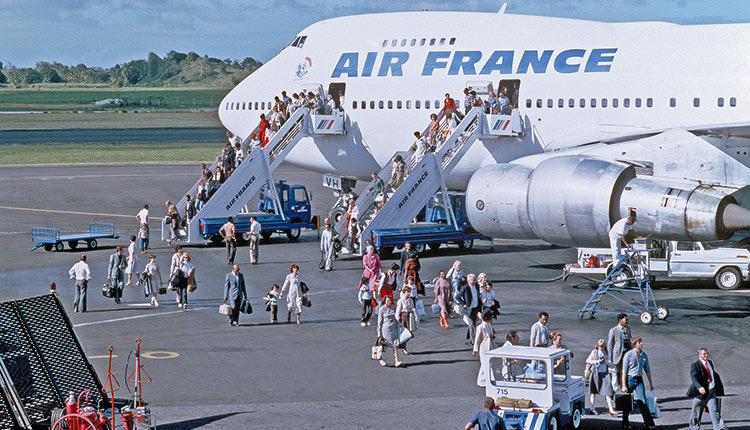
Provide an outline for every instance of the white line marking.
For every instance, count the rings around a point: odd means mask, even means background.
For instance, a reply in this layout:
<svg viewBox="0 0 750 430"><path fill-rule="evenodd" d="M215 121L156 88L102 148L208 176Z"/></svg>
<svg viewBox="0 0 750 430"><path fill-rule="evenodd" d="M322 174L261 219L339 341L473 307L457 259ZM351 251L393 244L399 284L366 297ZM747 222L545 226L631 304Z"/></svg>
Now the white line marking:
<svg viewBox="0 0 750 430"><path fill-rule="evenodd" d="M145 315L140 315L128 317L119 318L107 320L76 324L72 327L80 327L98 324L100 324L135 319L172 314L185 312L187 311L181 310L176 311L162 312L158 313ZM208 307L203 307L199 308L188 309L187 312L192 311L208 309Z"/></svg>

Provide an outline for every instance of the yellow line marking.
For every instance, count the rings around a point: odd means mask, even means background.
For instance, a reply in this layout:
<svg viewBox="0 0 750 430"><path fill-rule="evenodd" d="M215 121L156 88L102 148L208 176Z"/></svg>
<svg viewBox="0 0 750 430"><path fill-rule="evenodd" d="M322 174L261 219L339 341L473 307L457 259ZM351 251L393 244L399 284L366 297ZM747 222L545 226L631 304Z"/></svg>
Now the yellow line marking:
<svg viewBox="0 0 750 430"><path fill-rule="evenodd" d="M94 356L88 356L89 359L94 359L109 358L109 355L98 355ZM112 358L116 358L119 356L115 355L112 355Z"/></svg>
<svg viewBox="0 0 750 430"><path fill-rule="evenodd" d="M170 359L175 358L179 356L179 354L175 352L165 351L149 351L141 353L142 357L150 359Z"/></svg>
<svg viewBox="0 0 750 430"><path fill-rule="evenodd" d="M4 206L0 206L0 209L5 209L14 210L35 212L56 213L72 214L81 215L104 216L111 217L130 218L134 218L136 215L124 215L118 214L100 213L96 213L73 211L55 210L47 209L25 208L20 207Z"/></svg>

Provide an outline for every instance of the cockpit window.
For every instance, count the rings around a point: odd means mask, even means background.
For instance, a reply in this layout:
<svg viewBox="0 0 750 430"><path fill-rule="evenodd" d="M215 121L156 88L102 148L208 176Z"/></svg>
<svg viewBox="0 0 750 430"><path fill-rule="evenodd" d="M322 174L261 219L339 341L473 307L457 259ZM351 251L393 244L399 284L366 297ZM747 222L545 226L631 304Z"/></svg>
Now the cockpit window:
<svg viewBox="0 0 750 430"><path fill-rule="evenodd" d="M299 37L296 37L290 44L290 46L295 47L297 46L299 39Z"/></svg>
<svg viewBox="0 0 750 430"><path fill-rule="evenodd" d="M292 47L296 47L301 48L303 47L307 36L298 36L298 37L294 39L294 40L291 44Z"/></svg>

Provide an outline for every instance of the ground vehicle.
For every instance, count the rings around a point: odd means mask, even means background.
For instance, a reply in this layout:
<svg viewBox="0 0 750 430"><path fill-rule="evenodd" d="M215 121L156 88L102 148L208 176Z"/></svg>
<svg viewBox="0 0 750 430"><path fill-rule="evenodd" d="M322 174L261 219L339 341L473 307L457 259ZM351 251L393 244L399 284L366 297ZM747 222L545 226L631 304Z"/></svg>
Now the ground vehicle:
<svg viewBox="0 0 750 430"><path fill-rule="evenodd" d="M117 239L121 236L115 232L114 224L108 223L89 223L89 232L66 234L61 234L60 229L56 228L52 228L36 227L32 228L32 242L38 243L28 252L32 252L40 247L44 247L46 251L62 251L64 247L66 241L71 249L76 249L80 241L86 242L89 249L95 249L98 245L97 239L111 238L112 239Z"/></svg>
<svg viewBox="0 0 750 430"><path fill-rule="evenodd" d="M483 367L488 373L486 377L486 396L495 398L498 414L503 417L507 429L531 430L542 429L556 430L570 424L573 429L580 429L585 402L585 385L583 377L570 375L570 352L566 349L537 348L507 345L487 352L482 357Z"/></svg>
<svg viewBox="0 0 750 430"><path fill-rule="evenodd" d="M409 241L419 253L424 252L426 245L435 250L445 243L455 243L462 249L472 249L474 240L490 240L490 238L476 231L470 224L466 215L464 193L449 193L450 203L455 221L455 225L449 210L440 204L441 198L437 197L430 200L420 214L416 216L417 221L405 228L393 229L377 229L373 230L371 239L373 244L379 252L390 253L394 247L400 246Z"/></svg>
<svg viewBox="0 0 750 430"><path fill-rule="evenodd" d="M651 273L658 278L700 278L713 279L717 287L724 290L731 290L739 288L743 281L750 281L750 251L744 248L718 247L702 242L652 240L642 244L649 249L648 256L645 260ZM611 250L604 248L578 248L578 265L568 265L565 270L570 273L590 273L603 274L607 273L608 262L611 262Z"/></svg>
<svg viewBox="0 0 750 430"><path fill-rule="evenodd" d="M318 226L317 217L311 216L311 204L306 188L301 185L291 185L280 179L275 185L277 194L279 198L280 212L276 213L274 200L268 191L267 186L261 189L258 200L258 212L252 213L242 213L234 216L235 230L240 235L239 242L246 242L250 239L247 234L250 228L250 217L254 215L261 225L261 237L268 238L275 232L284 232L291 241L298 240L302 228L314 229ZM200 218L199 229L203 238L208 240L221 241L219 231L226 222L227 218Z"/></svg>
<svg viewBox="0 0 750 430"><path fill-rule="evenodd" d="M337 199L329 213L329 216L333 223L335 225L347 211L349 206L349 201L352 199L356 200L359 196L354 190L357 181L356 178L345 177L341 177L334 175L324 175L323 186L334 190L334 194L337 198Z"/></svg>

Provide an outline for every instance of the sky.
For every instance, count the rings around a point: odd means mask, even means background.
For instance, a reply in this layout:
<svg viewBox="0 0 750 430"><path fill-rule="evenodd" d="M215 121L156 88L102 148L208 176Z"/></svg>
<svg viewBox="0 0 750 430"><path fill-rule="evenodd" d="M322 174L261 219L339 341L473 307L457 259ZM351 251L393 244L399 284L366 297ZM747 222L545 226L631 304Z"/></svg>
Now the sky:
<svg viewBox="0 0 750 430"><path fill-rule="evenodd" d="M242 59L249 56L265 63L292 40L297 33L312 23L329 18L354 14L419 10L497 12L504 1L466 0L339 0L4 0L0 0L0 60L5 66L32 67L41 61L57 62L71 66L81 64L100 67L109 67L137 59L145 59L151 51L163 57L170 50L221 58ZM683 24L750 23L750 0L508 0L507 13L566 17L611 22L636 21L664 21Z"/></svg>

